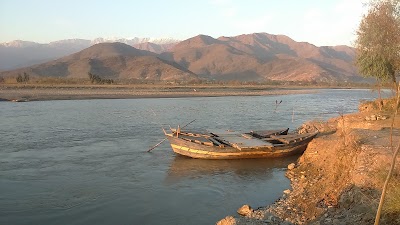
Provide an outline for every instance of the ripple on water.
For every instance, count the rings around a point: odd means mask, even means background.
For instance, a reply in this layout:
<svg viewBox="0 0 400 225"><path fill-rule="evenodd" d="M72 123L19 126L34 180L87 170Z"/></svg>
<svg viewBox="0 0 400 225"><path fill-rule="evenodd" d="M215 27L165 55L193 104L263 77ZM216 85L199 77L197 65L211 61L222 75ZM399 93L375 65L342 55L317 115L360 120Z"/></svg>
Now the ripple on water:
<svg viewBox="0 0 400 225"><path fill-rule="evenodd" d="M322 90L311 94L236 97L184 98L59 101L30 102L26 104L1 103L0 132L0 224L186 224L212 224L229 214L234 214L237 208L246 203L256 207L272 203L290 183L284 176L286 166L297 158L253 160L197 160L176 156L166 141L150 153L145 151L164 138L159 124L175 127L196 119L190 126L200 129L215 128L227 128L236 130L273 129L285 127L296 128L305 121L313 119L323 119L343 113L355 111L359 100L373 98L375 93L364 90ZM275 111L275 100L283 101Z"/></svg>

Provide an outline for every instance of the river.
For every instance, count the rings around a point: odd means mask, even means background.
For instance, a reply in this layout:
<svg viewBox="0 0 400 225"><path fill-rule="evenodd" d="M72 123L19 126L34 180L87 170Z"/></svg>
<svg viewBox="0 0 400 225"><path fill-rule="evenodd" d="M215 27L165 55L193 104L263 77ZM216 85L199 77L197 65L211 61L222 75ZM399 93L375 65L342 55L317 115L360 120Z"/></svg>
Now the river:
<svg viewBox="0 0 400 225"><path fill-rule="evenodd" d="M288 127L295 129L308 120L321 120L356 111L359 101L376 98L378 94L367 90L317 90L307 94L263 96L227 97L150 98L142 99L82 100L44 101L16 103L0 101L0 224L174 224L213 224L227 215L233 215L240 206L247 203L254 207L264 206L273 203L290 184L284 176L287 165L298 158L294 157L285 159L231 160L212 161L192 159L174 155L167 141L149 153L145 151L164 138L161 127L183 125L196 118L189 128L227 128L236 130L269 129Z"/></svg>

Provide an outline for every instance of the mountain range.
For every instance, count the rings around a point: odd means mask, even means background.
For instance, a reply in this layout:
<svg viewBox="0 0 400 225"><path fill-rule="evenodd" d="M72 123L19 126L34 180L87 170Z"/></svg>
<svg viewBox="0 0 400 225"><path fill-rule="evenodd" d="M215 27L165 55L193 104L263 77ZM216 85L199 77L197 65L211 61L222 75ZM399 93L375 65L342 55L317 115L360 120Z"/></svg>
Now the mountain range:
<svg viewBox="0 0 400 225"><path fill-rule="evenodd" d="M119 42L134 46L135 45L140 45L146 43L150 43L156 45L156 48L159 52L164 51L173 44L180 41L170 38L163 38L159 39L149 38L140 38L136 37L134 38L97 38L92 40L80 39L69 39L51 42L44 44L34 42L17 40L0 44L0 71L9 70L33 65L45 62L75 53L96 44L100 43Z"/></svg>
<svg viewBox="0 0 400 225"><path fill-rule="evenodd" d="M297 42L284 35L274 35L266 33L254 33L230 37L224 37L215 38L205 35L200 35L181 41L170 39L159 40L141 39L121 39L113 40L97 39L93 40L73 39L42 44L30 42L17 41L0 45L0 69L5 70L0 75L11 76L25 72L35 76L80 77L87 77L88 71L107 78L126 79L184 80L193 79L260 81L264 80L297 81L349 81L356 82L365 80L359 76L353 62L355 55L355 49L348 46L326 46L318 47L306 42Z"/></svg>

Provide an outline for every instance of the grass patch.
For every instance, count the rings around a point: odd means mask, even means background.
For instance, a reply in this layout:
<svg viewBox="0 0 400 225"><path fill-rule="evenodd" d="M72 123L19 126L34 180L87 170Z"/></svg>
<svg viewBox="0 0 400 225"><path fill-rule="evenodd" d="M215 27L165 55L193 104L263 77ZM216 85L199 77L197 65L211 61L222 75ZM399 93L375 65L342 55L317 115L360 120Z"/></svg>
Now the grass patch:
<svg viewBox="0 0 400 225"><path fill-rule="evenodd" d="M385 200L383 205L382 212L385 215L400 215L400 172L395 170L388 184L387 192L386 193ZM387 174L387 168L382 168L377 172L376 176L380 186L382 186L385 181Z"/></svg>
<svg viewBox="0 0 400 225"><path fill-rule="evenodd" d="M383 213L386 214L395 214L400 215L400 174L396 174L396 176L393 176L390 181L388 185L388 188L385 202L383 208Z"/></svg>

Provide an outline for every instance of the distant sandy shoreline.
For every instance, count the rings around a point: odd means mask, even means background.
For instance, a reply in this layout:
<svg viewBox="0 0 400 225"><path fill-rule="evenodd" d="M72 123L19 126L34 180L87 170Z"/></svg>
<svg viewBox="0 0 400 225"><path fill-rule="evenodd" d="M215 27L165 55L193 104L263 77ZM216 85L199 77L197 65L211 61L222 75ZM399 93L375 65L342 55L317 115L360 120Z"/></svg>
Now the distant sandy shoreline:
<svg viewBox="0 0 400 225"><path fill-rule="evenodd" d="M7 101L34 101L57 100L72 100L95 99L125 99L148 98L169 98L192 97L208 97L231 96L254 96L275 95L298 94L311 93L317 91L310 89L292 89L266 88L226 87L203 87L199 88L187 87L181 87L161 88L157 87L153 88L133 87L117 87L113 88L107 87L28 87L9 87L0 87L0 100Z"/></svg>

